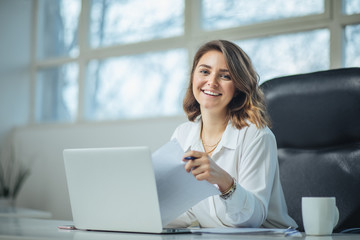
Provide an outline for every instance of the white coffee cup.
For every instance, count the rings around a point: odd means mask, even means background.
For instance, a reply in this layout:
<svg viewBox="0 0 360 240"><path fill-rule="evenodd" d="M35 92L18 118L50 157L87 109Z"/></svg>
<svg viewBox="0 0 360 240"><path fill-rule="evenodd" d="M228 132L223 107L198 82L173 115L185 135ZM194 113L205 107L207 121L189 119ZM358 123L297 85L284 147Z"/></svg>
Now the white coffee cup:
<svg viewBox="0 0 360 240"><path fill-rule="evenodd" d="M336 201L335 197L302 197L302 211L303 223L305 231L307 235L330 235L338 222L339 218L339 212L336 206Z"/></svg>

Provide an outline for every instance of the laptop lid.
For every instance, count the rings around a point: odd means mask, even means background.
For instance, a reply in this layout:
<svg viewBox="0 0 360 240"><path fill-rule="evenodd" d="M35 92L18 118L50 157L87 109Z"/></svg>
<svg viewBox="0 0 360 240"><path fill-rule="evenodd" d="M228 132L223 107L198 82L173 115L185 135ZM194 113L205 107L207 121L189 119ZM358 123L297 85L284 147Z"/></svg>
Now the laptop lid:
<svg viewBox="0 0 360 240"><path fill-rule="evenodd" d="M151 157L151 153L149 147L128 147L124 148L105 148L83 149L66 149L63 153L70 200L74 223L78 229L86 229L112 231L143 232L158 233L162 232L162 224L154 172Z"/></svg>

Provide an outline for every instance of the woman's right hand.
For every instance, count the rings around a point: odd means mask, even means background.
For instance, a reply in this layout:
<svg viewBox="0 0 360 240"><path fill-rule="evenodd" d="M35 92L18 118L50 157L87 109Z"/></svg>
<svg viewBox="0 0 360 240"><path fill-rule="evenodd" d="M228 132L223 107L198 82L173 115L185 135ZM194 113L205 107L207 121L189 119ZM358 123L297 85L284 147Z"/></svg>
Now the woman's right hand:
<svg viewBox="0 0 360 240"><path fill-rule="evenodd" d="M230 174L229 174L215 163L208 154L204 152L194 151L190 151L186 153L183 158L183 161L186 162L185 166L185 170L192 173L196 179L200 181L205 180L212 184L217 184L221 192L225 191L231 187L233 183L233 179ZM187 160L187 158L191 157L194 159L192 160Z"/></svg>

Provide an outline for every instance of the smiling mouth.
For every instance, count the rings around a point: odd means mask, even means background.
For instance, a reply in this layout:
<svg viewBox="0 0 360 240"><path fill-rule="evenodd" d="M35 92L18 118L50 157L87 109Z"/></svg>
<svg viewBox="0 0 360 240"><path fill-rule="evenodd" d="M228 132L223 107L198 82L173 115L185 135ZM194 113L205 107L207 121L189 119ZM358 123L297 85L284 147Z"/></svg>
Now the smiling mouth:
<svg viewBox="0 0 360 240"><path fill-rule="evenodd" d="M213 91L204 90L200 90L207 95L214 96L219 96L223 94L212 92Z"/></svg>

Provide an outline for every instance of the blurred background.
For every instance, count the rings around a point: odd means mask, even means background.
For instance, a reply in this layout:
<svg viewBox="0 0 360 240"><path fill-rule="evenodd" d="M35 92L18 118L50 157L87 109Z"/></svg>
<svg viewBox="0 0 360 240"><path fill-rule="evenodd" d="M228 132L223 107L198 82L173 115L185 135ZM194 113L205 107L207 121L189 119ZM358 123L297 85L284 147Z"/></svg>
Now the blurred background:
<svg viewBox="0 0 360 240"><path fill-rule="evenodd" d="M81 147L105 147L147 145L154 150L169 140L175 127L186 120L182 110L182 99L186 89L192 58L198 47L207 41L215 39L224 39L233 41L246 51L252 60L259 75L261 83L275 77L345 67L360 67L360 0L257 0L251 1L229 0L28 0L0 0L0 157L3 175L11 175L8 165L10 155L18 162L18 168L29 169L16 201L16 206L47 211L56 219L72 219L62 158L62 149Z"/></svg>

